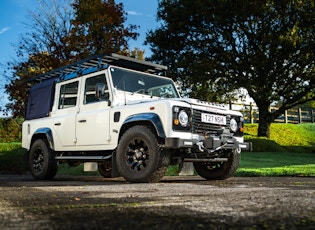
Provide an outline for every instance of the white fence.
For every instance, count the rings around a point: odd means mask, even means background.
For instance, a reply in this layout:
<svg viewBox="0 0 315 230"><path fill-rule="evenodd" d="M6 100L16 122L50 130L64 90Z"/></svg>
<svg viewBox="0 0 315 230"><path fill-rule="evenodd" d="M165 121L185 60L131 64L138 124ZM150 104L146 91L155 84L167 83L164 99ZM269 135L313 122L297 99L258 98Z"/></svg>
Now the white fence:
<svg viewBox="0 0 315 230"><path fill-rule="evenodd" d="M286 110L284 114L283 114L277 118L276 118L274 122L285 123L314 123L315 119L315 110L313 109L303 109L300 108L296 109L292 109ZM259 113L258 108L254 103L246 104L236 104L232 103L231 105L230 103L230 108L234 110L237 110L243 113L245 121L245 123L252 123L250 124L257 123L259 120ZM277 108L277 107L271 107L271 112L278 109Z"/></svg>

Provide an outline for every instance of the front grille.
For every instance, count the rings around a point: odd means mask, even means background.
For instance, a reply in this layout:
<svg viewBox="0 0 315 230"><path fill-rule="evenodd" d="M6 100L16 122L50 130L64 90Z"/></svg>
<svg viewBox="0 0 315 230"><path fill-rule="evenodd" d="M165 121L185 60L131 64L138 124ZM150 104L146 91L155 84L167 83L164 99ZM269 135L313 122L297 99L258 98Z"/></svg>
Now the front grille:
<svg viewBox="0 0 315 230"><path fill-rule="evenodd" d="M230 120L230 116L227 116L226 119L226 126L222 125L211 124L209 123L205 123L201 121L201 113L205 112L210 114L221 115L223 114L213 113L211 113L207 111L197 110L193 110L192 121L192 129L193 133L200 134L216 134L226 128L226 127L229 128Z"/></svg>

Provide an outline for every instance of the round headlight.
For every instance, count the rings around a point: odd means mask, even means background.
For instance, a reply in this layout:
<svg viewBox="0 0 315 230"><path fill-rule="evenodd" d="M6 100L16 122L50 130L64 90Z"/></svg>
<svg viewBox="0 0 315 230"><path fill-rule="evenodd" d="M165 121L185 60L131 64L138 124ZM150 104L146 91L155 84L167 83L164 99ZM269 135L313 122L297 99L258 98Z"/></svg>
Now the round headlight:
<svg viewBox="0 0 315 230"><path fill-rule="evenodd" d="M238 126L237 122L233 117L230 121L230 130L234 132L236 132L238 130Z"/></svg>
<svg viewBox="0 0 315 230"><path fill-rule="evenodd" d="M189 119L187 113L183 110L182 110L179 112L178 119L181 126L186 127L188 125Z"/></svg>

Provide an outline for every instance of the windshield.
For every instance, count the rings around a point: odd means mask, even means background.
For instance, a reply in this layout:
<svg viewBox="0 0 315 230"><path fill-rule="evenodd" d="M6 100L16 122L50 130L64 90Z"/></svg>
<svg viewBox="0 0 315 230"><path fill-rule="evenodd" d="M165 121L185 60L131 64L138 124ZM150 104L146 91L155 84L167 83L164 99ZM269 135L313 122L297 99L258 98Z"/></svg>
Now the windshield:
<svg viewBox="0 0 315 230"><path fill-rule="evenodd" d="M135 72L121 69L113 67L110 68L113 84L116 89L133 93L141 94L158 97L165 98L179 98L178 92L176 90L174 84L172 80L167 78L157 76L153 76L148 74Z"/></svg>

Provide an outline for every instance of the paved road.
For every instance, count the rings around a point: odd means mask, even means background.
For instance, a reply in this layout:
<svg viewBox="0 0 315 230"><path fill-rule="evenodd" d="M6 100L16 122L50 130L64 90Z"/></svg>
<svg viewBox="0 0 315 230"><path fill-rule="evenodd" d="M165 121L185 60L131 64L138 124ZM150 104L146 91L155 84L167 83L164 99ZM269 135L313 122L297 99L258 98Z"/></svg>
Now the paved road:
<svg viewBox="0 0 315 230"><path fill-rule="evenodd" d="M31 176L0 175L0 229L315 229L315 178L292 177L270 178L237 177L222 181L207 181L197 176L185 177L164 177L160 183L148 184L130 184L120 178L112 179L106 179L99 177L82 177L58 176L52 181L34 181Z"/></svg>

